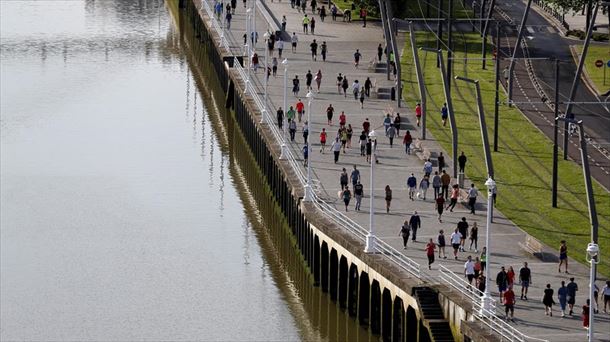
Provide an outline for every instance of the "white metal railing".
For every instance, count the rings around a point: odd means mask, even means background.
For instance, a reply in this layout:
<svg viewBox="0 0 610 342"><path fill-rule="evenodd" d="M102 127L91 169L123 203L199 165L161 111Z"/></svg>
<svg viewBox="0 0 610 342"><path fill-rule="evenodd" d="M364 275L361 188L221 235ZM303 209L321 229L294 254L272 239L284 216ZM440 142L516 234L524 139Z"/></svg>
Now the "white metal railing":
<svg viewBox="0 0 610 342"><path fill-rule="evenodd" d="M368 231L343 213L339 211L333 206L325 201L315 192L313 192L314 205L326 213L331 219L350 232L361 241L365 241ZM421 276L420 265L416 262L404 255L386 242L378 239L375 245L375 252L383 254L400 267L418 278ZM251 97L263 116L263 122L266 122L274 137L277 141L282 142L284 138L283 134L275 124L269 112L265 110L265 106L258 93L252 81L246 83L246 90ZM295 156L293 149L287 149L287 160L295 172L302 185L306 184L306 176ZM209 4L204 0L202 3L202 7L211 19L213 30L220 35L222 29ZM236 69L240 77L244 80L248 79L246 71L235 57L234 64L234 69ZM226 36L222 35L220 43L230 51L229 45Z"/></svg>
<svg viewBox="0 0 610 342"><path fill-rule="evenodd" d="M497 310L496 301L491 299L491 309L484 309L482 300L483 292L474 287L470 284L462 277L444 266L440 264L439 271L439 277L443 283L455 289L462 295L470 299L473 305L473 317L497 334L510 341L545 341L547 340L527 336L519 331L513 326L509 324L498 315L496 311Z"/></svg>

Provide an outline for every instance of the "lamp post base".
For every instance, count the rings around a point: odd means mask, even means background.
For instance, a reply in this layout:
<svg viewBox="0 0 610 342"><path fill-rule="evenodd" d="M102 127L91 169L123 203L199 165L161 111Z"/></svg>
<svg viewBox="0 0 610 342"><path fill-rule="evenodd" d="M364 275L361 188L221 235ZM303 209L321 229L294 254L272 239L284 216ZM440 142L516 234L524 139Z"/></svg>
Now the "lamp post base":
<svg viewBox="0 0 610 342"><path fill-rule="evenodd" d="M375 249L375 247L376 237L373 235L369 233L368 235L367 233L366 240L365 253L374 253Z"/></svg>
<svg viewBox="0 0 610 342"><path fill-rule="evenodd" d="M492 309L492 302L493 300L489 292L486 287L486 290L481 298L481 308L479 314L483 316L487 315L491 312L493 312ZM489 284L488 282L486 285Z"/></svg>
<svg viewBox="0 0 610 342"><path fill-rule="evenodd" d="M282 142L281 147L281 152L279 158L280 160L284 160L288 159L288 155L287 146L284 142Z"/></svg>
<svg viewBox="0 0 610 342"><path fill-rule="evenodd" d="M311 186L308 184L307 183L304 187L304 194L303 201L306 202L312 202L313 200L313 192Z"/></svg>

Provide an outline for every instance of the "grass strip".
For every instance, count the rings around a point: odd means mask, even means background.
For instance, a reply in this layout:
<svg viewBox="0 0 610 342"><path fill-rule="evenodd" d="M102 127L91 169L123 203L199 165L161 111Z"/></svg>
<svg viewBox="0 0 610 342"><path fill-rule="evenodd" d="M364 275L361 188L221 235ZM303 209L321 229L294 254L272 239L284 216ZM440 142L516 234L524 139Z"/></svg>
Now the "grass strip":
<svg viewBox="0 0 610 342"><path fill-rule="evenodd" d="M610 68L607 64L610 60L610 44L607 43L603 44L590 44L585 62L585 68L584 70L588 77L594 84L598 93L603 93L610 89ZM602 60L604 65L600 68L595 66L595 61ZM578 55L582 55L582 47L577 47ZM606 76L604 81L604 71Z"/></svg>
<svg viewBox="0 0 610 342"><path fill-rule="evenodd" d="M498 191L497 207L511 220L528 233L549 246L556 247L561 240L567 240L572 258L584 263L586 246L590 241L590 228L582 168L574 162L559 160L558 208L551 208L552 142L540 131L517 109L500 105L499 151L492 154ZM459 135L459 151L464 151L468 157L467 176L483 189L486 176L483 151L473 85L453 80L452 95ZM445 101L440 73L436 66L436 54L419 51L428 97L427 128L446 151L451 151L451 132L449 126L443 128L440 116L440 108ZM479 61L470 62L454 60L454 74L480 80L484 107L487 117L489 135L493 138L493 121L494 81L493 65L482 71ZM599 244L602 251L610 251L610 194L595 181L594 192L598 210L599 228ZM414 107L419 95L409 39L407 39L401 62L404 87L404 98L410 107ZM477 34L455 34L455 58L481 54L481 40ZM431 33L416 33L417 46L435 47L436 43ZM607 278L610 274L610 264L607 258L601 258L599 272ZM506 101L503 90L500 101Z"/></svg>

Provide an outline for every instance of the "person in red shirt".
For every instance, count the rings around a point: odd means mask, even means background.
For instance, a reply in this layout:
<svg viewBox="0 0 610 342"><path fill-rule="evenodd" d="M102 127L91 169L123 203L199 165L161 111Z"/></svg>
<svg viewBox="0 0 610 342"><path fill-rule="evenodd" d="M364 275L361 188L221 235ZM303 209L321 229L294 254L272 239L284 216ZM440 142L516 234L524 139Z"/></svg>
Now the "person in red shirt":
<svg viewBox="0 0 610 342"><path fill-rule="evenodd" d="M346 124L346 116L344 112L345 111L342 111L339 117L339 121L340 127L344 127Z"/></svg>
<svg viewBox="0 0 610 342"><path fill-rule="evenodd" d="M411 134L410 135L410 131L407 130L405 135L403 139L403 143L405 146L405 150L407 154L410 154L411 150L411 145L413 140Z"/></svg>
<svg viewBox="0 0 610 342"><path fill-rule="evenodd" d="M299 124L301 122L302 116L304 113L304 105L300 98L296 104L296 108L298 116L298 120Z"/></svg>
<svg viewBox="0 0 610 342"><path fill-rule="evenodd" d="M420 126L420 122L422 115L422 109L420 103L417 103L416 107L415 108L417 123L418 128Z"/></svg>
<svg viewBox="0 0 610 342"><path fill-rule="evenodd" d="M582 313L583 327L585 328L589 328L590 310L590 300L588 299L587 298L585 306L584 304L582 308L583 309Z"/></svg>
<svg viewBox="0 0 610 342"><path fill-rule="evenodd" d="M366 118L362 125L363 129L367 135L368 135L370 128L370 123L368 118Z"/></svg>
<svg viewBox="0 0 610 342"><path fill-rule="evenodd" d="M435 252L436 246L432 238L430 238L428 243L425 248L426 253L428 260L428 264L430 271L431 269L431 265L434 261Z"/></svg>
<svg viewBox="0 0 610 342"><path fill-rule="evenodd" d="M515 300L515 295L513 291L512 286L509 286L507 291L504 292L503 296L503 300L505 308L506 320L510 320L510 321L514 322L514 306L516 301Z"/></svg>
<svg viewBox="0 0 610 342"><path fill-rule="evenodd" d="M320 143L321 147L320 151L323 155L325 149L327 134L324 127L322 130L320 134Z"/></svg>

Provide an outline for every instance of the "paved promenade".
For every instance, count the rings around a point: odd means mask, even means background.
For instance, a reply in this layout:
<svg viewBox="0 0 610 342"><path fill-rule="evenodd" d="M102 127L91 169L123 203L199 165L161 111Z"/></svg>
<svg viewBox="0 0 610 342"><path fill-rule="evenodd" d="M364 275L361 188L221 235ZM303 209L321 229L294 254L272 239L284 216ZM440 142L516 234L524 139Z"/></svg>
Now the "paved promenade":
<svg viewBox="0 0 610 342"><path fill-rule="evenodd" d="M433 199L433 190L429 188L427 200L417 199L413 201L407 197L406 179L412 172L420 180L423 175L423 162L414 154L407 156L402 145L404 130L408 128L416 139L420 134L416 129L412 102L398 109L393 101L376 99L375 92L365 100L363 110L351 94L351 85L356 78L362 84L368 76L380 86L389 86L394 82L386 80L386 74L369 71L369 64L375 57L378 44L384 43L380 23L368 23L364 29L361 22L332 21L329 15L323 23L316 14L316 35L305 35L301 26L303 14L291 8L288 1L266 3L277 19L285 15L287 19L287 31L297 33L299 40L296 54L291 52L290 43L286 42L283 55L290 62L288 106L295 105L300 97L307 107L305 75L309 69L314 75L320 69L323 75L320 93L316 92L312 106L310 134L313 144L310 156L317 193L340 210L346 210L336 194L340 190L339 177L342 168L346 168L349 174L355 164L360 171L365 193L360 212L354 211L354 200L350 205L348 215L364 227L368 228L370 207L369 206L370 166L360 154L358 147L358 138L365 118L369 118L371 125L379 134L378 157L380 162L375 167L375 234L417 262L432 276L437 276L439 263L462 275L466 255L478 256L474 251L459 253L459 260L453 260L451 248L447 248L447 260L438 260L428 272L423 243L430 238L436 239L439 230L443 228L449 245L449 236L461 218L465 216L470 225L476 222L479 227L479 252L485 241L485 189L484 184L475 184L480 191L477 215L472 215L460 202L453 213L445 212L442 224L437 221ZM588 292L588 268L570 259L570 271L579 286L574 317L561 318L556 304L553 318L545 315L541 300L544 286L549 282L556 293L561 280L568 280L569 275L558 274L556 262L543 262L527 254L519 247L518 242L524 241L526 234L496 211L493 225L491 271L493 281L501 265L513 266L517 273L525 260L529 263L533 278L528 301L519 300L520 286L516 286L517 301L514 325L526 335L556 341L586 341L586 332L579 317ZM328 148L336 135L340 111L346 111L347 123L353 126L352 148L341 154L339 162L335 164ZM402 250L402 238L398 236L401 225L416 209L423 221L415 242L409 241L408 249ZM387 110L394 114L399 111L404 123L392 149L383 133L383 119ZM275 109L283 103L283 68L280 63L277 77L270 76L268 89L271 112L275 118ZM245 30L245 9L239 1L228 36L232 46L242 45ZM320 44L325 40L328 45L328 57L325 63L319 55L317 61L312 61L309 45L314 38ZM600 313L596 318L598 336L610 341L610 315ZM259 35L258 52L262 65L264 54L263 34L268 25L259 10L256 25ZM336 77L339 72L348 76L350 87L347 98L337 92ZM387 184L393 189L393 198L390 213L385 213L384 188ZM302 128L299 124L296 142L289 144L300 157L303 144ZM320 154L319 133L324 127L328 133L327 152ZM293 96L290 87L295 74L301 79L301 90L298 97ZM336 110L332 126L327 125L326 108L331 103ZM423 145L433 151L441 151L439 146L429 134ZM362 53L361 66L354 68L353 55L357 48ZM259 69L255 82L262 95L263 72ZM500 178L498 194L498 201L502 201L502 181ZM446 163L452 165L450 151L445 151ZM571 249L570 253L585 253ZM547 252L555 254L552 249L547 248ZM311 16L311 7L306 12ZM449 175L454 172L447 168ZM598 282L600 288L604 285Z"/></svg>

